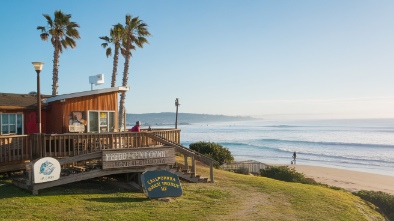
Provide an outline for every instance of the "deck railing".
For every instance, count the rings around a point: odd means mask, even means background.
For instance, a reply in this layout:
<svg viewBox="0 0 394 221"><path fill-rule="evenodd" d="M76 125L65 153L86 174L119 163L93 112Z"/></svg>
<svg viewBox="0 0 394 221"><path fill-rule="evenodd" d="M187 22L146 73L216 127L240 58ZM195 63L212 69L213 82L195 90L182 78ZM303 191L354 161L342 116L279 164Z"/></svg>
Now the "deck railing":
<svg viewBox="0 0 394 221"><path fill-rule="evenodd" d="M180 130L174 129L161 129L149 131L145 130L141 132L135 133L125 132L103 133L77 133L55 134L14 135L0 136L0 165L22 162L28 160L32 160L44 157L66 157L73 156L100 151L104 149L132 148L143 147L148 147L160 145L160 142L157 141L148 136L148 134L156 134L178 144L180 143Z"/></svg>
<svg viewBox="0 0 394 221"><path fill-rule="evenodd" d="M30 148L29 147L29 142L28 135L12 135L8 136L0 136L0 164L5 164L11 162L20 162L26 159L30 159L32 157L32 153Z"/></svg>
<svg viewBox="0 0 394 221"><path fill-rule="evenodd" d="M135 133L125 132L101 133L82 133L76 134L72 133L66 134L51 134L35 135L31 137L33 145L33 157L37 158L46 157L63 157L74 156L109 149L113 149L145 147L157 146L158 142L150 138L147 134L151 133L155 134L157 133L174 142L179 143L179 138L180 130L155 130L153 131L144 131Z"/></svg>

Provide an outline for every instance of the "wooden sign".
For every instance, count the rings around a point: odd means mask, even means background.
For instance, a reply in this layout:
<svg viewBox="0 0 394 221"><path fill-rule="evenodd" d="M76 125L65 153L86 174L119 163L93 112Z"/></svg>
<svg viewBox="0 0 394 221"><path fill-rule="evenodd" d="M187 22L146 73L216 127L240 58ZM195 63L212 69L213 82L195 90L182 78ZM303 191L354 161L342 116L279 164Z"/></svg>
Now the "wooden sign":
<svg viewBox="0 0 394 221"><path fill-rule="evenodd" d="M157 147L159 148L152 147L147 148L137 148L127 149L103 150L102 161L102 165L103 169L115 168L130 167L139 167L156 165L175 164L175 149L171 147Z"/></svg>
<svg viewBox="0 0 394 221"><path fill-rule="evenodd" d="M40 183L52 181L56 180L60 178L61 167L59 162L57 159L49 157L45 157L40 159L34 163L33 168L33 177L34 183Z"/></svg>
<svg viewBox="0 0 394 221"><path fill-rule="evenodd" d="M178 197L182 195L182 188L179 179L177 175L165 170L159 171L147 171L141 175L141 179L142 185L146 193L149 198L157 198L174 197Z"/></svg>

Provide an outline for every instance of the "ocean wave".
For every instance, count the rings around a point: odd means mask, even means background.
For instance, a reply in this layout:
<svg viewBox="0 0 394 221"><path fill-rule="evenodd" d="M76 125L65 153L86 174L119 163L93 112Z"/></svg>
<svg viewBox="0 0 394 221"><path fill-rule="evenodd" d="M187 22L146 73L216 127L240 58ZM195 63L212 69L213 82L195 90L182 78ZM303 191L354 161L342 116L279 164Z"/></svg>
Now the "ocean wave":
<svg viewBox="0 0 394 221"><path fill-rule="evenodd" d="M370 147L389 148L394 148L394 145L382 144L361 143L334 142L318 141L310 141L294 140L274 139L262 139L258 141L261 141L271 143L276 143L280 142L283 143L302 144L312 145L333 146L346 146L365 147Z"/></svg>
<svg viewBox="0 0 394 221"><path fill-rule="evenodd" d="M269 125L267 126L260 126L262 127L266 127L281 128L288 128L303 127L314 127L312 126L301 126L287 125Z"/></svg>
<svg viewBox="0 0 394 221"><path fill-rule="evenodd" d="M336 154L320 153L316 153L309 151L298 152L298 156L302 156L304 158L309 160L313 158L317 158L321 159L332 160L338 162L353 162L359 164L364 164L362 163L370 164L374 164L379 165L383 163L392 164L394 165L394 163L390 157L377 159L376 157L361 156L349 155L343 156L345 155L340 155L340 153Z"/></svg>
<svg viewBox="0 0 394 221"><path fill-rule="evenodd" d="M310 161L318 159L329 162L337 162L346 163L352 162L357 164L374 165L389 164L393 164L392 157L390 156L384 157L385 155L378 158L375 156L359 155L360 154L348 155L343 155L343 152L322 152L320 148L319 152L312 149L303 149L302 151L298 151L298 156L302 156L305 160ZM258 145L250 143L238 142L222 142L221 145L225 147L229 147L230 151L234 152L234 156L247 156L251 157L256 156L256 153L264 154L264 150L268 151L272 151L278 154L274 156L278 158L282 157L286 158L291 157L291 153L295 150L287 147L278 147L267 145ZM246 154L244 149L245 149L251 149Z"/></svg>
<svg viewBox="0 0 394 221"><path fill-rule="evenodd" d="M300 153L297 158L297 162L316 162L319 164L326 163L330 164L347 165L355 165L363 167L371 166L384 167L393 167L394 163L390 160L379 160L347 157L335 156L316 154L310 154ZM250 154L246 153L238 153L240 154L235 153L233 157L238 158L253 159L265 163L265 159L272 159L276 160L280 162L286 162L291 160L290 156L279 155L275 156L269 155L258 155L251 153Z"/></svg>

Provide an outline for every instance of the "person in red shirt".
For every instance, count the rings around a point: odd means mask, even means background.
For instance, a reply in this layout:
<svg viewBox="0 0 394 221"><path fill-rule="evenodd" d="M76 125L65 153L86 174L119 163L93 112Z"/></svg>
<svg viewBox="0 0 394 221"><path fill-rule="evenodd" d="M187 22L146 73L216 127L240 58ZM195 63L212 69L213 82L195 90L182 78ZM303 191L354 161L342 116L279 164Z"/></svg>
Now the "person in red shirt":
<svg viewBox="0 0 394 221"><path fill-rule="evenodd" d="M135 126L133 126L130 130L129 128L129 132L140 132L140 128L141 122L139 121L137 121Z"/></svg>

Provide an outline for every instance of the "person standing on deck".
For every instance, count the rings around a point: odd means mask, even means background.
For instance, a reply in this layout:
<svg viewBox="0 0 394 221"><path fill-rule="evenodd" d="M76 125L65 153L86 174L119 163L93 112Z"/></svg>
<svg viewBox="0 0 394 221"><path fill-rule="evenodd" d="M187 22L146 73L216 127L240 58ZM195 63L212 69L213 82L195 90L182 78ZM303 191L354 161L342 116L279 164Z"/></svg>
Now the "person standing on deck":
<svg viewBox="0 0 394 221"><path fill-rule="evenodd" d="M140 132L140 128L141 122L139 121L137 121L135 126L134 126L128 131L131 132Z"/></svg>

